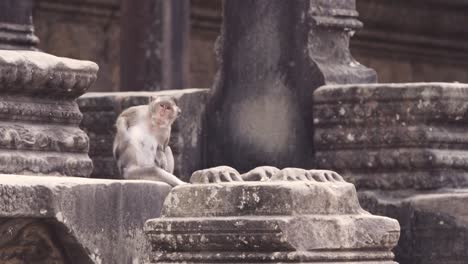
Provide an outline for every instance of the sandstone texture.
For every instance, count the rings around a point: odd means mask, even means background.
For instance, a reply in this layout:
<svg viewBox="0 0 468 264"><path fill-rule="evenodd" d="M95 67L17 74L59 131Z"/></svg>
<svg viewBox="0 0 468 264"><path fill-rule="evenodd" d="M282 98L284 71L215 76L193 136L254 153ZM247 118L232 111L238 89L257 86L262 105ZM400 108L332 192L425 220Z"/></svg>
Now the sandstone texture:
<svg viewBox="0 0 468 264"><path fill-rule="evenodd" d="M77 104L74 100L88 89L96 79L98 67L95 63L58 57L35 51L16 51L0 50L0 91L2 95L0 99L0 173L17 174L52 175L88 177L93 168L91 160L88 156L89 144L88 136L79 127L82 117Z"/></svg>
<svg viewBox="0 0 468 264"><path fill-rule="evenodd" d="M165 200L161 218L149 220L145 225L145 230L151 243L152 249L150 263L322 263L326 262L339 263L379 263L394 264L391 250L397 243L399 236L399 226L397 221L385 217L373 216L361 209L354 186L346 182L286 181L274 181L270 182L243 182L211 184L191 184L174 188Z"/></svg>
<svg viewBox="0 0 468 264"><path fill-rule="evenodd" d="M89 135L91 143L90 156L94 164L93 178L120 178L118 170L112 154L112 148L115 132L114 123L120 113L127 108L133 106L138 105L147 104L152 96L163 95L169 95L174 97L182 111L181 114L172 127L172 133L171 140L169 144L174 154L175 162L175 167L174 174L183 180L187 181L192 172L202 168L202 144L203 140L202 133L204 122L205 106L208 99L208 90L204 89L186 89L182 90L172 90L157 92L131 92L109 93L87 93L78 99L78 104L84 116L81 126Z"/></svg>
<svg viewBox="0 0 468 264"><path fill-rule="evenodd" d="M318 167L336 170L349 180L354 181L359 188L374 189L434 189L442 187L453 187L466 186L468 182L468 152L466 146L468 146L467 122L468 118L468 85L447 83L415 83L411 84L344 85L324 86L314 92L314 121L315 129L314 140L316 151L316 162Z"/></svg>
<svg viewBox="0 0 468 264"><path fill-rule="evenodd" d="M121 181L86 179L71 177L46 177L10 175L0 175L0 232L1 236L0 247L0 263L31 264L85 264L89 263L104 264L131 264L142 263L147 254L148 248L143 231L143 225L146 219L159 217L163 201L170 189L169 185L163 183L143 181Z"/></svg>

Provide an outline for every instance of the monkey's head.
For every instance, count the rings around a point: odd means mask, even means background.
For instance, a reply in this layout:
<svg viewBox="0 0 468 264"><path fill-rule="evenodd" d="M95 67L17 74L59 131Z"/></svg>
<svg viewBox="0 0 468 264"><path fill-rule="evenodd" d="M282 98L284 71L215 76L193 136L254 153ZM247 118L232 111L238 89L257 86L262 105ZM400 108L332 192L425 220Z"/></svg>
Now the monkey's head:
<svg viewBox="0 0 468 264"><path fill-rule="evenodd" d="M161 127L167 127L172 125L172 124L181 112L180 108L177 106L174 98L167 96L158 96L156 97L152 97L149 106L150 113L151 119L152 124Z"/></svg>

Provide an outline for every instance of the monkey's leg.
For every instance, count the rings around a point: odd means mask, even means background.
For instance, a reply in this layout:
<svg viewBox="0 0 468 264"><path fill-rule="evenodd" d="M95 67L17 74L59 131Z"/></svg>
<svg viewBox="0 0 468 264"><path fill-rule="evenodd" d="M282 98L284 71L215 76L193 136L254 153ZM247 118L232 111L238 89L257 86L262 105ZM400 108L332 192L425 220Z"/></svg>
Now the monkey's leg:
<svg viewBox="0 0 468 264"><path fill-rule="evenodd" d="M168 172L156 166L150 167L132 167L126 170L124 176L125 179L140 180L148 180L159 181L167 183L172 186L178 186L176 185L187 184L182 181L175 176Z"/></svg>

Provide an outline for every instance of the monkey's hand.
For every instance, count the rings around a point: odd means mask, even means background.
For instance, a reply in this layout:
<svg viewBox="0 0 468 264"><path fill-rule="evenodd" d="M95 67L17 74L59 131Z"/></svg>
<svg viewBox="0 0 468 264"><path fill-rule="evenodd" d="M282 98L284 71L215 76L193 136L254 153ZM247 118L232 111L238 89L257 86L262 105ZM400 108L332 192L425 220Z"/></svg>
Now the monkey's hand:
<svg viewBox="0 0 468 264"><path fill-rule="evenodd" d="M270 166L262 166L253 169L246 173L241 175L241 178L245 181L268 181L275 175L281 171L278 168Z"/></svg>
<svg viewBox="0 0 468 264"><path fill-rule="evenodd" d="M196 171L191 175L190 182L194 184L219 183L222 182L243 181L238 171L228 166L221 166L197 171Z"/></svg>
<svg viewBox="0 0 468 264"><path fill-rule="evenodd" d="M329 182L344 182L344 179L340 175L333 171L327 170L306 170L298 168L285 168L274 175L271 179L273 181L306 181Z"/></svg>

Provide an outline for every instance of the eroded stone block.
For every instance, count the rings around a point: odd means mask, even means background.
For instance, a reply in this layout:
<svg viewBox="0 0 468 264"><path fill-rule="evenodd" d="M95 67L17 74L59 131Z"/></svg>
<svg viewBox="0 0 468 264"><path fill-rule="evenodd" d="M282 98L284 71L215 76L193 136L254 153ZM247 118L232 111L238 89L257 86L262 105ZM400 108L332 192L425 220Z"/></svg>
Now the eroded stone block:
<svg viewBox="0 0 468 264"><path fill-rule="evenodd" d="M164 183L143 181L120 181L89 179L70 177L49 177L6 175L0 175L0 248L0 263L37 264L89 264L93 263L108 264L127 264L142 263L147 254L149 246L146 241L143 231L143 223L150 218L159 217L163 201L170 190L170 186Z"/></svg>
<svg viewBox="0 0 468 264"><path fill-rule="evenodd" d="M241 182L213 184L195 184L180 186L173 189L165 200L161 218L149 220L144 226L152 246L151 263L298 263L321 263L325 262L342 263L394 263L391 250L397 243L399 236L399 226L397 221L385 217L373 216L361 209L353 185L345 182L334 182L298 181L294 182L277 181L273 182Z"/></svg>
<svg viewBox="0 0 468 264"><path fill-rule="evenodd" d="M468 182L468 153L466 149L468 142L467 130L468 110L468 84L432 83L415 83L413 84L380 84L323 86L314 92L314 122L315 130L314 139L317 166L321 168L331 168L339 172L346 178L356 183L358 188L405 189L433 189L443 187L467 186Z"/></svg>

